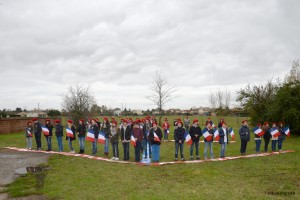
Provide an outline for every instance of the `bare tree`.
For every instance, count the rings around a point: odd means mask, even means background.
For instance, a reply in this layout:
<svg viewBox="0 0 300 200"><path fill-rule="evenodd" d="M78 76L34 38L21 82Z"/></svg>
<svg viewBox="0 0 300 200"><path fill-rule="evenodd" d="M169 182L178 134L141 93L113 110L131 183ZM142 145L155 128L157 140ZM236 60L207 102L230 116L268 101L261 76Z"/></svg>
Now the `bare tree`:
<svg viewBox="0 0 300 200"><path fill-rule="evenodd" d="M223 111L229 109L232 98L231 97L231 91L226 88L224 91L220 90L219 90L215 92L214 93L210 91L209 100L212 108L217 110L220 115L226 114L227 113Z"/></svg>
<svg viewBox="0 0 300 200"><path fill-rule="evenodd" d="M147 99L151 101L156 105L160 116L159 122L160 124L161 119L161 115L164 107L167 103L171 101L178 96L174 96L174 92L177 90L173 87L168 85L168 81L166 79L162 74L157 71L156 71L153 77L153 81L151 86L150 89L152 92L152 94L146 97Z"/></svg>
<svg viewBox="0 0 300 200"><path fill-rule="evenodd" d="M290 74L286 75L285 80L285 82L290 83L294 83L298 81L300 81L300 65L299 60L294 60L292 64L292 67L290 71Z"/></svg>
<svg viewBox="0 0 300 200"><path fill-rule="evenodd" d="M71 86L69 87L68 92L67 94L63 95L63 99L62 106L69 114L70 118L72 118L75 124L77 125L80 118L87 118L88 116L92 105L95 104L94 96L92 96L89 90L89 88L79 84L75 84L77 85Z"/></svg>

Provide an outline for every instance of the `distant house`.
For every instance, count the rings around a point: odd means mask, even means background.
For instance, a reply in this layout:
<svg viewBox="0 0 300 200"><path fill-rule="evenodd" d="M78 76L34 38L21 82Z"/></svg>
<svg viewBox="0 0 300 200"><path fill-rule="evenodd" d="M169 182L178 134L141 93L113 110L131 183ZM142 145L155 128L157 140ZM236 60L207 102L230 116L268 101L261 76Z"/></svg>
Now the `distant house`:
<svg viewBox="0 0 300 200"><path fill-rule="evenodd" d="M136 109L138 110L132 110L132 113L135 114L139 115L143 115L143 114L142 110Z"/></svg>
<svg viewBox="0 0 300 200"><path fill-rule="evenodd" d="M120 116L121 112L122 112L120 108L115 108L113 111L113 115L116 116Z"/></svg>
<svg viewBox="0 0 300 200"><path fill-rule="evenodd" d="M48 117L47 113L42 111L27 111L29 112L23 112L22 111L21 116L32 117L44 118ZM26 113L26 115L24 114Z"/></svg>
<svg viewBox="0 0 300 200"><path fill-rule="evenodd" d="M169 112L173 114L180 114L181 112L181 110L179 109L170 109Z"/></svg>

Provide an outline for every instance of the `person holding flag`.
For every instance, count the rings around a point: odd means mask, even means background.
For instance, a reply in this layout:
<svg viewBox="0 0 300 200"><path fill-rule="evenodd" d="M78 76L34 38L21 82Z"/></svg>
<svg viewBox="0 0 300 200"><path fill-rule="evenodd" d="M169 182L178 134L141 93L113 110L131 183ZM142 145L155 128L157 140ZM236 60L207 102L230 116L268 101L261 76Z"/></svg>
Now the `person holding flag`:
<svg viewBox="0 0 300 200"><path fill-rule="evenodd" d="M70 153L75 153L72 143L73 140L76 140L76 133L75 135L76 129L74 125L73 126L73 122L72 120L68 120L67 122L66 135L66 140L68 140L69 147L70 151Z"/></svg>
<svg viewBox="0 0 300 200"><path fill-rule="evenodd" d="M169 131L170 125L167 118L166 119L165 117L164 122L162 126L164 131L164 140L168 140Z"/></svg>
<svg viewBox="0 0 300 200"><path fill-rule="evenodd" d="M150 132L151 126L149 118L146 117L145 122L143 126L143 144L144 158L147 158L148 154L147 149L147 145L148 147L149 153L149 157L151 157L151 148L150 146L151 144L148 138Z"/></svg>
<svg viewBox="0 0 300 200"><path fill-rule="evenodd" d="M32 121L34 122L33 129L33 130L35 137L37 148L37 150L41 150L41 140L42 128L40 123L37 118L33 118Z"/></svg>
<svg viewBox="0 0 300 200"><path fill-rule="evenodd" d="M152 162L159 162L160 160L160 148L162 136L162 132L160 128L158 127L156 122L153 122L153 126L150 130L149 135L149 140L151 144L152 150Z"/></svg>
<svg viewBox="0 0 300 200"><path fill-rule="evenodd" d="M183 152L184 142L185 138L184 140L185 129L182 126L183 124L181 120L182 119L178 119L177 126L179 126L175 129L174 133L175 147L175 161L179 160L178 159L178 149L180 149L181 160L184 161L184 159L185 161Z"/></svg>
<svg viewBox="0 0 300 200"><path fill-rule="evenodd" d="M79 123L77 129L78 137L79 145L80 149L79 154L83 154L84 152L84 146L86 145L84 145L86 133L86 125L84 123L84 119L80 119L82 120L79 120Z"/></svg>
<svg viewBox="0 0 300 200"><path fill-rule="evenodd" d="M32 135L33 131L33 127L31 121L29 121L28 123L27 121L27 126L25 130L25 134L27 145L27 149L31 150L32 148L32 141L33 133Z"/></svg>
<svg viewBox="0 0 300 200"><path fill-rule="evenodd" d="M191 137L192 141L192 143L190 147L190 159L192 160L194 159L193 154L194 147L195 145L196 153L196 160L198 160L200 159L199 152L199 140L202 135L202 131L199 125L198 119L194 119L193 121L193 125L190 128L189 133Z"/></svg>
<svg viewBox="0 0 300 200"><path fill-rule="evenodd" d="M275 152L276 150L277 143L278 139L278 135L282 135L281 134L278 129L277 127L277 123L275 122L273 122L271 132L274 132L272 133L277 132L274 134L271 133L272 137L271 138L271 142L272 152Z"/></svg>
<svg viewBox="0 0 300 200"><path fill-rule="evenodd" d="M282 150L282 144L286 137L286 134L288 137L290 133L289 128L288 126L284 127L284 123L283 122L279 122L279 125L278 130L280 133L280 135L278 137L278 149L280 153Z"/></svg>
<svg viewBox="0 0 300 200"><path fill-rule="evenodd" d="M50 121L50 119L46 119L45 122L45 126L49 131L48 135L45 135L48 148L47 151L51 151L52 149L52 136L53 126Z"/></svg>
<svg viewBox="0 0 300 200"><path fill-rule="evenodd" d="M229 133L227 126L225 122L222 122L222 126L219 130L219 144L221 144L220 157L221 158L225 158L225 153L227 144L229 143L229 139L228 135Z"/></svg>
<svg viewBox="0 0 300 200"><path fill-rule="evenodd" d="M55 133L57 140L58 144L58 148L59 152L62 152L63 150L63 145L62 141L63 133L63 127L60 123L60 120L54 120L55 124L56 122L55 129Z"/></svg>
<svg viewBox="0 0 300 200"><path fill-rule="evenodd" d="M110 125L109 121L107 117L104 117L104 120L102 124L101 130L105 135L104 153L105 157L108 158L109 150L109 141L110 129Z"/></svg>
<svg viewBox="0 0 300 200"><path fill-rule="evenodd" d="M141 158L140 154L141 152L143 136L143 132L139 125L139 120L137 120L133 122L133 131L132 129L134 140L135 138L135 162L140 162Z"/></svg>
<svg viewBox="0 0 300 200"><path fill-rule="evenodd" d="M268 151L268 147L271 137L272 137L270 131L269 122L265 122L263 127L263 131L266 133L263 135L264 141L264 152L267 152Z"/></svg>
<svg viewBox="0 0 300 200"><path fill-rule="evenodd" d="M115 160L119 160L119 150L118 146L119 142L120 130L117 126L117 123L114 119L111 123L110 139L111 145L112 143L113 157L110 159Z"/></svg>
<svg viewBox="0 0 300 200"><path fill-rule="evenodd" d="M128 125L128 120L126 119L123 120L123 125L121 129L121 140L122 142L124 155L123 160L126 161L124 160L128 160L130 159L129 150L129 146L131 134L131 128L129 124Z"/></svg>
<svg viewBox="0 0 300 200"><path fill-rule="evenodd" d="M242 125L240 129L239 128L239 133L241 141L241 146L240 151L241 155L245 155L246 153L247 144L250 140L250 130L248 126L248 120L243 120L242 123Z"/></svg>
<svg viewBox="0 0 300 200"><path fill-rule="evenodd" d="M255 138L254 138L256 146L256 153L259 153L260 152L260 148L261 144L262 136L264 133L263 129L262 131L262 126L259 122L256 127L253 130Z"/></svg>
<svg viewBox="0 0 300 200"><path fill-rule="evenodd" d="M202 134L204 138L205 147L204 148L204 158L206 161L207 157L207 148L210 148L210 156L212 160L214 158L213 149L213 135L214 137L213 131L212 122L207 121L206 123L206 127L203 129Z"/></svg>
<svg viewBox="0 0 300 200"><path fill-rule="evenodd" d="M92 154L94 157L97 153L97 147L99 132L100 128L98 124L96 119L92 119L91 123L92 122L91 128L94 135L94 136L93 140L94 139L92 143Z"/></svg>

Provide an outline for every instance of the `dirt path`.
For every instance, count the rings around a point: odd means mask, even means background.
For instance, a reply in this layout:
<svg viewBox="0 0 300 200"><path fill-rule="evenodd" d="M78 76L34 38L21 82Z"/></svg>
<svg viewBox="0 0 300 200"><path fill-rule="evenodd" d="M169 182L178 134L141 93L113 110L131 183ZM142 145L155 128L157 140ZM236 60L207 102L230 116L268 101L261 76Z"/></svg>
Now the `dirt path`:
<svg viewBox="0 0 300 200"><path fill-rule="evenodd" d="M4 189L5 189L6 185L11 183L19 176L27 173L26 168L27 167L32 167L37 166L43 163L46 163L50 155L49 154L41 153L22 152L10 150L8 149L0 149L0 191ZM29 196L31 197L27 197L17 198L18 199L44 199L44 197L38 196ZM7 193L2 193L4 194L0 194L0 200L5 199L9 199Z"/></svg>

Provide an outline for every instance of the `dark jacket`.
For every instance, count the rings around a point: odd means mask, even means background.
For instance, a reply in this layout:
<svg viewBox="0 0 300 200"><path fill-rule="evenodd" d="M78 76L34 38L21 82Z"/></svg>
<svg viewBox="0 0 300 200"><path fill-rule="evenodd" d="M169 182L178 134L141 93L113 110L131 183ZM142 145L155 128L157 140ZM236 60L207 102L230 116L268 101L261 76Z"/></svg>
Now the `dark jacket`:
<svg viewBox="0 0 300 200"><path fill-rule="evenodd" d="M41 135L42 131L41 125L38 121L37 123L34 123L33 127L33 131L35 135Z"/></svg>
<svg viewBox="0 0 300 200"><path fill-rule="evenodd" d="M189 132L189 133L191 137L193 142L199 142L199 140L202 135L202 131L200 127L199 126L195 127L196 126L191 126ZM194 136L197 135L198 135L198 137Z"/></svg>
<svg viewBox="0 0 300 200"><path fill-rule="evenodd" d="M105 134L105 138L109 138L110 132L110 123L108 122L104 123L103 124L103 125L101 129L101 131Z"/></svg>
<svg viewBox="0 0 300 200"><path fill-rule="evenodd" d="M72 131L74 136L72 139L70 136L70 138L71 141L76 140L76 129L74 125L72 125L71 128ZM66 140L68 140L69 138L69 136L68 138L66 134Z"/></svg>
<svg viewBox="0 0 300 200"><path fill-rule="evenodd" d="M111 136L110 141L112 143L118 143L119 141L120 134L120 130L116 125L115 129L116 133L113 135L114 131L112 130L114 130L112 126L111 128L110 135Z"/></svg>
<svg viewBox="0 0 300 200"><path fill-rule="evenodd" d="M121 141L125 140L130 141L131 133L131 126L129 125L128 124L125 128L124 125L121 129L120 135L121 139Z"/></svg>
<svg viewBox="0 0 300 200"><path fill-rule="evenodd" d="M250 141L250 130L248 126L241 126L240 130L239 128L239 133L241 140Z"/></svg>
<svg viewBox="0 0 300 200"><path fill-rule="evenodd" d="M162 132L160 128L158 126L156 130L153 129L155 128L151 128L150 131L149 136L149 140L151 144L155 144L159 145L162 143L158 141L156 141L154 139L154 131L159 138L161 142L162 136Z"/></svg>
<svg viewBox="0 0 300 200"><path fill-rule="evenodd" d="M52 136L53 135L52 130L53 132L53 125L50 123L49 123L45 125L48 129L49 131L49 135L47 136L44 137Z"/></svg>
<svg viewBox="0 0 300 200"><path fill-rule="evenodd" d="M279 130L280 134L278 137L278 140L285 140L285 136L286 136L284 132L282 127L278 127L278 132Z"/></svg>
<svg viewBox="0 0 300 200"><path fill-rule="evenodd" d="M29 137L29 135L28 130L32 135L33 133L33 126L27 126L25 130L25 137ZM31 137L32 137L32 136L31 135Z"/></svg>
<svg viewBox="0 0 300 200"><path fill-rule="evenodd" d="M99 128L97 123L95 124L93 124L92 127L91 127L94 132L95 139L98 139L99 132Z"/></svg>
<svg viewBox="0 0 300 200"><path fill-rule="evenodd" d="M206 140L208 139L204 138L204 140L205 142L213 142L214 137L213 130L214 129L209 129L206 127L205 127L209 133L210 134L212 135L212 139L209 141Z"/></svg>
<svg viewBox="0 0 300 200"><path fill-rule="evenodd" d="M147 135L148 136L150 132L151 126L150 124L146 124L146 122L143 126L143 135L144 139L147 139Z"/></svg>
<svg viewBox="0 0 300 200"><path fill-rule="evenodd" d="M140 142L142 141L143 137L143 132L141 128L139 127L133 127L133 130L132 130L134 138L137 138L137 141Z"/></svg>
<svg viewBox="0 0 300 200"><path fill-rule="evenodd" d="M180 139L182 142L185 140L184 136L185 132L185 128L181 127L177 127L177 129L175 129L174 134L174 139L177 143Z"/></svg>
<svg viewBox="0 0 300 200"><path fill-rule="evenodd" d="M225 134L223 128L220 128L219 131L219 136L220 140L219 138L219 144L224 144L224 140ZM229 142L229 136L228 138L229 134L229 131L226 127L226 133L227 141L227 145Z"/></svg>
<svg viewBox="0 0 300 200"><path fill-rule="evenodd" d="M262 129L266 132L265 133L263 136L264 139L266 140L270 140L272 136L270 132L270 127L265 127Z"/></svg>
<svg viewBox="0 0 300 200"><path fill-rule="evenodd" d="M60 124L56 124L55 129L56 136L63 136L63 126Z"/></svg>
<svg viewBox="0 0 300 200"><path fill-rule="evenodd" d="M86 135L86 128L85 124L79 124L77 128L78 136L79 137L85 137Z"/></svg>

